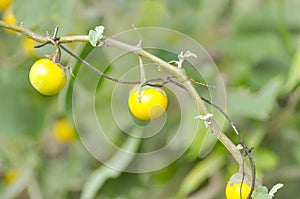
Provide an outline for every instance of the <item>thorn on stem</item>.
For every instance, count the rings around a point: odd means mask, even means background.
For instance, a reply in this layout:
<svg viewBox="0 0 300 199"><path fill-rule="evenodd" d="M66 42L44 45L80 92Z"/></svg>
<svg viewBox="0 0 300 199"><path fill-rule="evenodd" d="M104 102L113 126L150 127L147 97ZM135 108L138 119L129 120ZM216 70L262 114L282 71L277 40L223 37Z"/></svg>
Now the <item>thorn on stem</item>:
<svg viewBox="0 0 300 199"><path fill-rule="evenodd" d="M45 46L46 45L51 43L52 42L49 41L45 42L39 45L34 46L34 48L40 48Z"/></svg>
<svg viewBox="0 0 300 199"><path fill-rule="evenodd" d="M205 115L199 115L194 118L197 119L198 119L206 121L212 118L213 116L213 114L209 113Z"/></svg>
<svg viewBox="0 0 300 199"><path fill-rule="evenodd" d="M213 114L209 113L205 114L207 115L199 115L195 117L195 119L199 119L204 121L205 127L208 128L208 127L211 123L211 119L213 116Z"/></svg>
<svg viewBox="0 0 300 199"><path fill-rule="evenodd" d="M55 37L56 39L57 37L59 26L57 25L54 30L53 38L55 41Z"/></svg>
<svg viewBox="0 0 300 199"><path fill-rule="evenodd" d="M178 56L178 61L173 61L168 63L174 63L176 64L178 68L182 68L182 65L185 59L191 57L197 58L197 55L196 54L189 51L186 51L184 54L183 52L182 50Z"/></svg>
<svg viewBox="0 0 300 199"><path fill-rule="evenodd" d="M238 151L239 150L240 151L244 149L244 147L240 144L239 143L236 147Z"/></svg>
<svg viewBox="0 0 300 199"><path fill-rule="evenodd" d="M68 66L66 66L65 69L68 70L73 78L76 76L74 75L72 67Z"/></svg>
<svg viewBox="0 0 300 199"><path fill-rule="evenodd" d="M136 33L137 33L139 40L137 46L139 48L143 47L142 46L142 38L139 32L135 26L134 23L132 26Z"/></svg>

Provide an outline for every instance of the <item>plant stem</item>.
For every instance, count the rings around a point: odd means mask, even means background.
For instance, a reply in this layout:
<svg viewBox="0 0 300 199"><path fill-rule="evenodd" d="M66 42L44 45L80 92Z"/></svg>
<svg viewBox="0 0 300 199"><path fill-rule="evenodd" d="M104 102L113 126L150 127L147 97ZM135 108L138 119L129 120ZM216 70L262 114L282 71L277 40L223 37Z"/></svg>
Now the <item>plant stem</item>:
<svg viewBox="0 0 300 199"><path fill-rule="evenodd" d="M112 39L106 38L105 41L105 45L120 48L127 51L132 51L138 55L149 60L150 61L162 67L177 77L178 80L183 83L183 84L189 93L196 103L202 115L207 115L209 112L203 101L196 90L186 74L185 74L183 68L182 70L172 65L144 50L135 46L131 45L118 41ZM211 121L208 127L218 139L226 148L232 155L241 168L244 166L244 171L248 178L252 180L252 174L251 169L243 164L244 158L240 152L240 151L232 142L222 131L214 120Z"/></svg>
<svg viewBox="0 0 300 199"><path fill-rule="evenodd" d="M41 43L44 43L48 41L48 37L47 36L43 36L34 32L27 28L22 24L20 26L11 24L0 20L0 27L2 27L21 33L25 36L31 39ZM60 39L60 43L65 43L84 42L89 42L89 39L87 35L77 35L73 36L69 36L61 37Z"/></svg>
<svg viewBox="0 0 300 199"><path fill-rule="evenodd" d="M116 40L109 38L104 38L103 41L105 46L118 48L127 51L132 52L160 66L165 70L176 76L179 81L183 84L197 105L202 115L208 115L208 110L204 102L201 98L186 74L183 68L175 67L167 62L158 57L157 57L138 46L132 45ZM246 175L249 179L252 179L252 172L250 168L244 163L244 158L240 150L222 131L215 121L212 118L209 123L207 123L210 130L225 147L229 151L241 168L244 167L244 171ZM25 36L38 42L42 43L49 42L49 37L40 35L28 29L22 24L19 26L10 24L0 20L0 27L2 27L21 33ZM59 42L62 43L85 42L89 42L89 39L87 35L77 35L75 36L64 36L59 38Z"/></svg>

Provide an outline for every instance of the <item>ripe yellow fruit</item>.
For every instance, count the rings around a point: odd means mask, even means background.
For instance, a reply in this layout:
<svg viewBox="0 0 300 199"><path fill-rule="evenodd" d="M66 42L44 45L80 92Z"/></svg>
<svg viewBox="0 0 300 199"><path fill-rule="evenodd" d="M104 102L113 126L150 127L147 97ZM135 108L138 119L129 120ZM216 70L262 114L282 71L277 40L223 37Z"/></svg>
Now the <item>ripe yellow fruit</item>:
<svg viewBox="0 0 300 199"><path fill-rule="evenodd" d="M12 24L16 25L14 24L16 24L16 19L14 14L12 10L13 9L9 9L5 10L5 11L2 16L2 20L5 22ZM6 29L8 33L12 33L11 34L15 33L14 31Z"/></svg>
<svg viewBox="0 0 300 199"><path fill-rule="evenodd" d="M2 16L3 21L4 21L11 24L16 24L16 19L14 14L12 10L10 9L9 9L5 11Z"/></svg>
<svg viewBox="0 0 300 199"><path fill-rule="evenodd" d="M52 95L56 94L62 90L65 85L66 81L66 75L64 70L59 66L48 59L40 59L34 63L30 69L29 78L32 85L36 90L45 95Z"/></svg>
<svg viewBox="0 0 300 199"><path fill-rule="evenodd" d="M243 183L241 182L242 180L241 174L239 173L235 173L237 174L232 175L226 186L226 199L247 199L251 189L250 182L245 178Z"/></svg>
<svg viewBox="0 0 300 199"><path fill-rule="evenodd" d="M35 44L34 40L30 39L26 37L22 40L22 46L23 50L25 53L27 55L34 58L36 54L35 55L35 50L34 48Z"/></svg>
<svg viewBox="0 0 300 199"><path fill-rule="evenodd" d="M0 11L4 11L5 10L11 6L12 0L1 0L0 3Z"/></svg>
<svg viewBox="0 0 300 199"><path fill-rule="evenodd" d="M4 173L4 179L7 184L11 184L16 181L16 180L19 175L19 171L16 169L11 169L7 171Z"/></svg>
<svg viewBox="0 0 300 199"><path fill-rule="evenodd" d="M65 118L60 118L62 119L58 119L54 124L52 130L52 135L55 140L61 142L68 142L72 141L76 139L76 133L72 124Z"/></svg>
<svg viewBox="0 0 300 199"><path fill-rule="evenodd" d="M162 89L154 87L148 86L142 86L144 87L137 86L132 89L129 95L128 104L130 110L133 115L139 119L144 120L150 120L155 119L161 116L166 110L168 102L168 99L165 93Z"/></svg>

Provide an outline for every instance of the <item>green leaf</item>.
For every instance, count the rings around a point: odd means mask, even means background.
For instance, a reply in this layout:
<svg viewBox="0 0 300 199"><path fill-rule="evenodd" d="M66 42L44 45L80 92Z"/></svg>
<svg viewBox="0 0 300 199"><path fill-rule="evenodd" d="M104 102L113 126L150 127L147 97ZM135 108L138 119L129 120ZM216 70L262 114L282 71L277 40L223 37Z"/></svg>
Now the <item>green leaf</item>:
<svg viewBox="0 0 300 199"><path fill-rule="evenodd" d="M195 190L200 185L210 176L217 170L225 163L224 158L224 156L223 156L218 153L215 153L200 161L187 175L183 180L179 188L178 195L179 196L186 196Z"/></svg>
<svg viewBox="0 0 300 199"><path fill-rule="evenodd" d="M284 186L283 184L279 183L275 185L274 185L271 190L270 189L269 195L274 196L274 195L278 190Z"/></svg>
<svg viewBox="0 0 300 199"><path fill-rule="evenodd" d="M268 193L268 191L267 187L263 186L259 187L253 192L253 195L254 199L272 199L272 195L271 197Z"/></svg>
<svg viewBox="0 0 300 199"><path fill-rule="evenodd" d="M291 91L299 82L300 78L300 48L299 46L295 53L292 59L289 72L287 79L287 81L285 87L285 92L287 93Z"/></svg>
<svg viewBox="0 0 300 199"><path fill-rule="evenodd" d="M96 30L90 30L89 33L89 39L92 46L97 47L95 46L99 45L99 41L103 38L104 27L102 26L98 26L94 29Z"/></svg>
<svg viewBox="0 0 300 199"><path fill-rule="evenodd" d="M287 57L285 53L282 48L281 42L277 35L273 33L261 33L257 34L249 34L239 35L220 42L218 46L223 52L225 56L231 57L235 60L239 60L246 63L255 64L263 60L268 59L281 60L286 61Z"/></svg>
<svg viewBox="0 0 300 199"><path fill-rule="evenodd" d="M274 185L272 189L271 189L269 193L268 194L268 190L267 187L263 186L257 188L253 193L253 195L254 199L272 199L274 195L279 189L283 187L283 184L279 183L275 185Z"/></svg>
<svg viewBox="0 0 300 199"><path fill-rule="evenodd" d="M229 109L233 115L235 115L252 118L254 119L263 120L267 119L273 108L275 104L277 96L279 92L281 85L281 81L275 78L267 83L263 88L256 93L251 93L247 88L241 89L236 89L230 92L229 97Z"/></svg>
<svg viewBox="0 0 300 199"><path fill-rule="evenodd" d="M89 33L89 38L91 45L95 47L97 44L98 39L97 38L97 32L94 30L90 30Z"/></svg>
<svg viewBox="0 0 300 199"><path fill-rule="evenodd" d="M81 195L81 199L93 199L98 191L104 184L108 179L113 178L117 178L122 172L122 170L126 168L130 163L133 159L140 143L141 139L138 139L133 137L129 137L126 141L121 148L124 149L118 151L114 154L112 158L108 161L108 165L118 165L123 169L117 170L106 166L102 166L93 172L87 181L83 188L82 194ZM130 152L130 156L129 153L124 153L124 151L123 150Z"/></svg>
<svg viewBox="0 0 300 199"><path fill-rule="evenodd" d="M252 131L251 132L251 136L248 137L247 140L248 145L251 146L255 147L260 145L264 139L266 134L266 131L262 126L258 126L257 128Z"/></svg>
<svg viewBox="0 0 300 199"><path fill-rule="evenodd" d="M259 168L259 170L269 171L272 170L277 167L279 163L279 159L277 155L277 154L270 150L261 148L259 148L253 151L253 156L256 162L257 168Z"/></svg>
<svg viewBox="0 0 300 199"><path fill-rule="evenodd" d="M24 67L15 68L5 67L0 67L0 92L5 96L0 98L0 108L1 112L0 117L0 136L5 133L9 134L22 135L38 135L42 128L47 117L45 113L50 109L53 108L53 100L55 97L44 96L38 93L30 84L28 77L28 66L32 63L24 62Z"/></svg>
<svg viewBox="0 0 300 199"><path fill-rule="evenodd" d="M203 123L202 122L199 126L199 129L191 146L190 145L189 151L187 155L187 157L194 161L196 159L200 157L204 157L206 155L211 151L213 147L216 143L217 142L217 138L209 131L207 129Z"/></svg>
<svg viewBox="0 0 300 199"><path fill-rule="evenodd" d="M97 26L95 29L97 33L102 34L103 34L104 30L104 26Z"/></svg>

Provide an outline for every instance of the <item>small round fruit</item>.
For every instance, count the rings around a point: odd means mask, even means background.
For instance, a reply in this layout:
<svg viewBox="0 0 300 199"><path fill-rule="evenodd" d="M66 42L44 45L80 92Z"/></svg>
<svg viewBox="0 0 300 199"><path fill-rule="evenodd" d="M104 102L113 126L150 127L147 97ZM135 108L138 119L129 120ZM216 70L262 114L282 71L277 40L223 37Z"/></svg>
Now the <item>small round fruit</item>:
<svg viewBox="0 0 300 199"><path fill-rule="evenodd" d="M33 58L36 56L35 51L35 47L34 49L35 44L34 40L30 39L26 37L26 39L25 37L22 41L22 46L23 50L25 53L27 55Z"/></svg>
<svg viewBox="0 0 300 199"><path fill-rule="evenodd" d="M226 186L226 199L247 199L251 189L250 182L245 178L242 184L242 175L239 173L235 173L237 174L232 175Z"/></svg>
<svg viewBox="0 0 300 199"><path fill-rule="evenodd" d="M5 11L2 16L3 21L4 21L11 24L16 24L16 19L12 10L10 9L9 9Z"/></svg>
<svg viewBox="0 0 300 199"><path fill-rule="evenodd" d="M13 9L8 9L6 10L5 10L2 16L2 20L5 22L15 25L16 23L16 19L14 14L12 10ZM6 29L7 32L11 34L17 33L16 32L12 30Z"/></svg>
<svg viewBox="0 0 300 199"><path fill-rule="evenodd" d="M19 175L19 170L17 169L11 169L7 171L4 173L4 179L7 184L11 184L15 182L17 179Z"/></svg>
<svg viewBox="0 0 300 199"><path fill-rule="evenodd" d="M59 66L48 59L40 59L34 63L30 69L29 78L32 85L36 90L45 95L52 95L56 94L62 90L65 85L66 81L66 75L64 70Z"/></svg>
<svg viewBox="0 0 300 199"><path fill-rule="evenodd" d="M144 87L137 86L132 89L129 95L128 104L130 110L133 115L139 119L144 120L150 120L155 119L161 116L166 110L168 102L167 96L163 90L159 88L148 86L142 86Z"/></svg>
<svg viewBox="0 0 300 199"><path fill-rule="evenodd" d="M10 7L10 6L12 2L12 0L1 0L0 3L0 11L4 11L5 10L9 7Z"/></svg>
<svg viewBox="0 0 300 199"><path fill-rule="evenodd" d="M76 139L76 134L73 125L65 118L60 118L62 119L58 119L54 124L52 130L52 135L55 140L61 142L68 142L72 141Z"/></svg>

